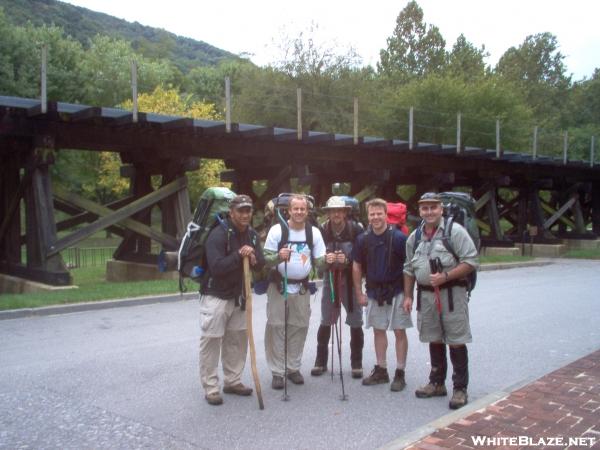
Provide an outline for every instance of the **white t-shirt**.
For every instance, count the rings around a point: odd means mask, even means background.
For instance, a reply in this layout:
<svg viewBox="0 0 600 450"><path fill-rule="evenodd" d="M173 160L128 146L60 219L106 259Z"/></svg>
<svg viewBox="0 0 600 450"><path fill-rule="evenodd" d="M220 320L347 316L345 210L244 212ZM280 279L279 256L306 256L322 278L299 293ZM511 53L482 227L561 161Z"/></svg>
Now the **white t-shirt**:
<svg viewBox="0 0 600 450"><path fill-rule="evenodd" d="M310 273L312 268L310 248L306 242L306 237L305 228L299 231L290 228L289 233L288 244L292 250L289 261L287 263L287 277L291 280L300 280L306 278ZM270 228L265 242L264 249L277 252L281 238L281 225L277 224ZM321 233L315 226L312 227L313 237L313 249L314 253L313 258L317 259L325 255L326 248ZM300 291L300 284L288 284L288 293L294 294ZM278 272L284 277L286 272L285 262L282 262L278 264Z"/></svg>

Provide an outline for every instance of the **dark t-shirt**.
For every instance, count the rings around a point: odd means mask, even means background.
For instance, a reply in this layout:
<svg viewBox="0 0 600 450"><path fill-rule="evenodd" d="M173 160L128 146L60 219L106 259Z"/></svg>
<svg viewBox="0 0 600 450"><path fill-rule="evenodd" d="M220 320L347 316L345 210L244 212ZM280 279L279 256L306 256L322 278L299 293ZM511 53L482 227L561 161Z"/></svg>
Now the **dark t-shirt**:
<svg viewBox="0 0 600 450"><path fill-rule="evenodd" d="M406 237L400 230L390 225L387 230L382 235L377 235L369 229L358 236L352 251L352 260L360 264L367 281L367 295L371 298L375 298L375 290L377 286L386 285L392 285L394 296L403 290L403 268L406 255L405 251Z"/></svg>

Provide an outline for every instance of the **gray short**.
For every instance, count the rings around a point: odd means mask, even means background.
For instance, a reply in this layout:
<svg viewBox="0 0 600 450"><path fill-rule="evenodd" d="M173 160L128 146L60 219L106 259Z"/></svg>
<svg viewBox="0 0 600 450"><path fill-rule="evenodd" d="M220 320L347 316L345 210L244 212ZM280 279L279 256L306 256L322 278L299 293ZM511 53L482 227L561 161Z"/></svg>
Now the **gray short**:
<svg viewBox="0 0 600 450"><path fill-rule="evenodd" d="M470 328L469 317L468 302L465 288L459 287L453 287L453 303L454 307L452 313L448 310L447 289L440 290L442 310L441 321L435 301L434 292L421 291L420 308L417 317L417 325L421 342L442 342L446 344L455 345L464 344L472 342L472 337Z"/></svg>
<svg viewBox="0 0 600 450"><path fill-rule="evenodd" d="M413 327L412 319L410 313L406 313L403 308L404 295L400 293L395 296L391 305L385 303L381 306L373 299L369 298L366 315L366 328L373 328L381 330L388 330L405 329Z"/></svg>

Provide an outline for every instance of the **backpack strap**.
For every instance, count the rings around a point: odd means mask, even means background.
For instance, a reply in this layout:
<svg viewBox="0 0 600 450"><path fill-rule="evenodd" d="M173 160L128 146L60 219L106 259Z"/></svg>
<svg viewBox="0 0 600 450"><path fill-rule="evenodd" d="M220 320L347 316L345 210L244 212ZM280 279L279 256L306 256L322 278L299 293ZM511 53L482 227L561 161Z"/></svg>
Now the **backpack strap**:
<svg viewBox="0 0 600 450"><path fill-rule="evenodd" d="M421 221L417 228L415 232L415 239L413 247L413 253L416 253L416 251L422 240L422 231L423 221Z"/></svg>
<svg viewBox="0 0 600 450"><path fill-rule="evenodd" d="M445 217L444 220L444 230L442 238L442 242L444 246L452 255L457 262L459 262L459 258L454 249L451 243L451 234L454 221L452 217Z"/></svg>

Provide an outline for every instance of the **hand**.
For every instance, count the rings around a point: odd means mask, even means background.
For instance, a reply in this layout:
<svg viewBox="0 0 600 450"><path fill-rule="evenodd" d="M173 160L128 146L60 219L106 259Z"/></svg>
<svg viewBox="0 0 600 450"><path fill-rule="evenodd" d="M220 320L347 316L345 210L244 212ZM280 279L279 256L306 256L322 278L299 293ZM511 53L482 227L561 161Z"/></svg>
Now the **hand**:
<svg viewBox="0 0 600 450"><path fill-rule="evenodd" d="M345 255L342 251L339 251L335 253L335 262L341 264L345 264L346 260L346 256Z"/></svg>
<svg viewBox="0 0 600 450"><path fill-rule="evenodd" d="M290 248L286 247L283 247L279 250L278 255L280 260L283 261L289 261L292 251Z"/></svg>
<svg viewBox="0 0 600 450"><path fill-rule="evenodd" d="M404 297L403 306L404 311L409 314L411 313L412 309L413 298L411 297Z"/></svg>
<svg viewBox="0 0 600 450"><path fill-rule="evenodd" d="M238 251L241 257L249 257L249 256L254 254L254 249L252 246L248 245L244 245Z"/></svg>
<svg viewBox="0 0 600 450"><path fill-rule="evenodd" d="M332 264L335 262L336 258L336 257L335 253L327 253L325 257L325 259L328 264Z"/></svg>
<svg viewBox="0 0 600 450"><path fill-rule="evenodd" d="M357 299L360 306L367 306L368 304L368 298L366 294L362 293L360 293Z"/></svg>
<svg viewBox="0 0 600 450"><path fill-rule="evenodd" d="M255 253L251 253L249 257L249 262L251 266L255 266L257 262L256 256Z"/></svg>
<svg viewBox="0 0 600 450"><path fill-rule="evenodd" d="M446 282L447 278L446 274L444 272L440 273L435 273L430 275L430 282L432 287L438 287L442 285Z"/></svg>

